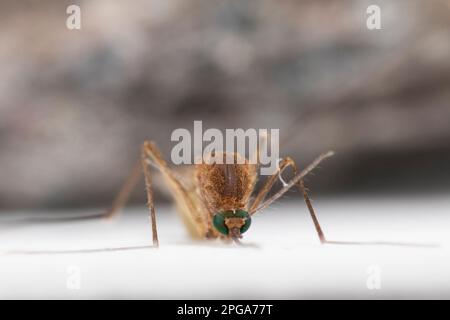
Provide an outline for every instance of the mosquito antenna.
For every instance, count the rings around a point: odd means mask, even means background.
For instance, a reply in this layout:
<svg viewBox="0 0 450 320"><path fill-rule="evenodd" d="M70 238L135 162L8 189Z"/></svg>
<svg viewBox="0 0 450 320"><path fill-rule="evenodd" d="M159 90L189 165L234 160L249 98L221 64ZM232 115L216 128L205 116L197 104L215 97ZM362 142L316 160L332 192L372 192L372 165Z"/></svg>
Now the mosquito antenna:
<svg viewBox="0 0 450 320"><path fill-rule="evenodd" d="M315 168L325 159L330 157L334 155L334 151L329 151L329 152L322 154L318 157L308 166L293 178L291 179L289 183L269 199L264 202L257 208L250 213L250 216L257 212L270 206L271 204L282 196L291 188L296 184L304 177L308 174Z"/></svg>

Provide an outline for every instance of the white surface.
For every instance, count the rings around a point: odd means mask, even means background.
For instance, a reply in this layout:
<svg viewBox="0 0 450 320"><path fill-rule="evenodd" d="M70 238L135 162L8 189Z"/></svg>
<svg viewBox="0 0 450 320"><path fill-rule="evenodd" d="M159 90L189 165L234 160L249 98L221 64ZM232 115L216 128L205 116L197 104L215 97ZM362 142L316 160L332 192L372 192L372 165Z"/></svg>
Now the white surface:
<svg viewBox="0 0 450 320"><path fill-rule="evenodd" d="M357 245L320 245L306 208L302 202L279 203L254 217L252 225L242 241L249 246L238 247L217 242L193 242L189 240L180 221L171 208L158 208L158 225L161 248L106 252L55 254L7 254L12 250L69 250L144 245L150 244L151 236L145 208L127 210L119 220L110 222L97 220L57 223L14 223L4 221L35 214L31 212L0 215L0 298L60 298L67 299L90 298L335 298L450 298L450 199L446 196L432 198L360 199L316 200L314 204L325 233L330 240L411 242L421 244L438 244L434 246ZM380 290L369 290L367 284L370 266L378 266L380 273ZM69 289L66 282L73 283L73 270L80 270L80 289Z"/></svg>

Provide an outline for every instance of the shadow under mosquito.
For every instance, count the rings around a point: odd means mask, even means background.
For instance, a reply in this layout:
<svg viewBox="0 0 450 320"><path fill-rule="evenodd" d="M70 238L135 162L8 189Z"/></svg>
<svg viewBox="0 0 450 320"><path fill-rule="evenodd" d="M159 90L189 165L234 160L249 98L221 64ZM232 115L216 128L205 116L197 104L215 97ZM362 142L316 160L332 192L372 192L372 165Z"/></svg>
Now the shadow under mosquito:
<svg viewBox="0 0 450 320"><path fill-rule="evenodd" d="M141 246L131 246L125 247L103 248L83 249L65 250L13 250L0 253L0 255L51 255L74 254L83 254L109 252L119 252L137 250L157 249L158 247L151 245L145 245ZM362 241L331 241L327 240L324 245L374 246L388 246L411 247L436 248L441 246L440 244L430 243L416 243L398 242L376 241L360 242ZM199 242L182 243L183 245L198 246L202 246L227 249L240 248L244 248L261 249L261 246L255 243L220 243L214 242L208 243L197 241Z"/></svg>
<svg viewBox="0 0 450 320"><path fill-rule="evenodd" d="M53 255L76 254L88 254L92 253L113 252L119 252L136 250L157 249L158 247L151 245L146 245L144 246L132 246L126 247L104 248L83 249L63 250L16 250L1 252L0 255ZM260 249L260 246L254 243L238 243L240 244L224 243L221 244L217 243L210 243L210 244L203 242L204 243L198 242L194 242L187 244L183 242L183 245L201 246L201 245L209 247L222 248L232 249L239 248L247 248Z"/></svg>
<svg viewBox="0 0 450 320"><path fill-rule="evenodd" d="M14 231L25 227L36 226L36 225L54 223L56 224L61 223L83 221L99 220L103 219L105 221L109 221L111 219L105 218L104 214L95 214L91 215L72 216L60 217L54 217L50 216L38 217L24 217L12 219L0 219L0 231L7 231L12 230Z"/></svg>
<svg viewBox="0 0 450 320"><path fill-rule="evenodd" d="M55 223L75 221L93 220L100 219L106 219L104 212L99 214L80 215L58 216L45 216L27 217L23 217L11 219L0 219L0 226L14 225L18 225L30 223L32 224L45 223Z"/></svg>
<svg viewBox="0 0 450 320"><path fill-rule="evenodd" d="M418 243L400 242L378 241L366 241L368 242L360 241L335 241L327 240L322 244L327 245L341 245L368 246L388 246L411 247L435 248L442 246L440 244L432 243Z"/></svg>
<svg viewBox="0 0 450 320"><path fill-rule="evenodd" d="M36 255L71 254L97 253L106 252L115 252L136 250L157 249L157 247L150 245L143 246L132 246L126 247L104 248L83 249L65 250L18 250L8 251L0 254L7 255Z"/></svg>

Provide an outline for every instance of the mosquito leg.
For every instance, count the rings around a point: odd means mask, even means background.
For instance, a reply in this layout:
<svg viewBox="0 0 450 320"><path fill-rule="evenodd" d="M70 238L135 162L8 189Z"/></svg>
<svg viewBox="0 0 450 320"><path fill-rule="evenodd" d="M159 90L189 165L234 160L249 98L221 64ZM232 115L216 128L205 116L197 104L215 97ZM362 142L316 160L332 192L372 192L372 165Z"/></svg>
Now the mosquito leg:
<svg viewBox="0 0 450 320"><path fill-rule="evenodd" d="M146 189L147 197L147 204L149 211L152 230L152 234L153 244L157 248L159 245L156 222L156 217L154 205L153 194L150 172L149 168L147 150L148 147L145 141L142 148L141 160L141 164L144 175Z"/></svg>
<svg viewBox="0 0 450 320"><path fill-rule="evenodd" d="M290 158L283 159L278 171L270 177L256 198L250 209L250 214L253 214L267 207L280 197L291 188L296 185L302 193L306 204L310 213L321 243L325 243L326 241L324 234L318 220L304 184L303 178L317 166L324 159L333 155L332 151L320 156L304 170L298 174L298 169L294 161ZM292 166L295 174L295 176L290 182L274 195L259 206L259 203L264 200L265 197L271 189L277 178L288 166Z"/></svg>
<svg viewBox="0 0 450 320"><path fill-rule="evenodd" d="M120 211L128 200L131 193L134 189L142 172L144 176L147 198L147 206L149 210L150 220L152 231L153 246L158 247L159 244L157 230L155 209L154 207L153 190L150 172L150 163L163 172L167 172L169 169L154 145L150 142L145 141L142 146L140 159L132 170L112 204L110 209L104 214L104 217L111 218L117 216Z"/></svg>
<svg viewBox="0 0 450 320"><path fill-rule="evenodd" d="M275 173L269 177L267 179L263 186L253 201L249 209L250 212L253 212L260 204L265 198L270 190L271 190L275 183L278 179L279 175L281 175L285 169L289 167L289 165L292 165L293 161L289 158L285 158L280 161L279 166L276 173Z"/></svg>
<svg viewBox="0 0 450 320"><path fill-rule="evenodd" d="M141 175L141 161L138 161L134 166L119 192L113 202L110 208L104 213L104 217L108 218L112 218L117 216L128 200L132 191L134 190L139 179Z"/></svg>
<svg viewBox="0 0 450 320"><path fill-rule="evenodd" d="M183 215L187 224L189 230L192 231L191 235L202 238L207 234L208 224L205 216L196 205L192 196L187 189L176 176L175 172L169 167L155 144L149 141L144 142L142 151L143 153L142 158L147 190L148 196L148 203L152 222L154 238L156 233L156 227L153 204L153 196L151 187L151 183L149 171L149 162L156 166L161 173Z"/></svg>
<svg viewBox="0 0 450 320"><path fill-rule="evenodd" d="M280 190L270 198L265 201L258 207L250 212L251 215L261 210L266 208L271 205L271 204L282 196L291 188L295 185L308 174L312 171L325 159L332 156L334 153L330 151L319 156L309 165L303 170L295 176Z"/></svg>
<svg viewBox="0 0 450 320"><path fill-rule="evenodd" d="M154 143L149 141L145 141L143 145L143 154L146 158L147 165L150 161L161 172L167 183L172 192L177 199L181 199L185 201L190 210L195 210L195 206L189 198L188 192L167 164L160 152Z"/></svg>
<svg viewBox="0 0 450 320"><path fill-rule="evenodd" d="M308 195L303 179L300 179L297 185L299 190L302 194L304 198L304 200L307 206L314 224L317 233L320 240L322 244L326 242L326 239L322 229L319 222L311 201ZM299 174L298 173L298 168L295 163L294 161L292 165L294 170L295 175Z"/></svg>
<svg viewBox="0 0 450 320"><path fill-rule="evenodd" d="M107 216L113 216L123 207L136 184L140 176L142 170L144 174L148 203L147 203L150 215L150 219L152 230L153 248L158 247L158 240L155 209L154 207L152 183L150 173L150 163L163 174L165 181L169 186L177 201L189 209L189 213L194 217L195 207L188 195L186 190L181 183L176 177L174 172L169 168L156 147L152 142L146 141L142 146L140 160L133 169L113 203L110 210L105 213L90 216L72 217L61 219L62 220L83 220L89 218L101 218ZM92 249L60 250L40 250L36 251L30 250L23 250L6 252L5 254L48 254L83 253L107 251L114 251L129 250L147 248L152 248L149 246L133 246L129 247L104 248ZM45 222L55 220L55 218L47 218L41 220Z"/></svg>

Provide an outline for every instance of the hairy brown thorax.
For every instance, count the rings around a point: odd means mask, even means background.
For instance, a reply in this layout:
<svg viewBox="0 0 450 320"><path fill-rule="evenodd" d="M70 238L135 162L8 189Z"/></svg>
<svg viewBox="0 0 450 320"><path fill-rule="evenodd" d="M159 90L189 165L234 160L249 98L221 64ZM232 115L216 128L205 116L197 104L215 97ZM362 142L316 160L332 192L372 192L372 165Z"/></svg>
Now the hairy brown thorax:
<svg viewBox="0 0 450 320"><path fill-rule="evenodd" d="M220 211L242 209L246 209L248 202L253 191L256 180L256 165L250 164L247 159L243 159L240 155L233 153L234 164L220 164L212 163L206 159L204 163L196 165L196 169L195 173L196 177L198 190L207 207L208 210L212 215ZM237 164L238 158L246 162L243 164ZM225 161L226 152L223 155Z"/></svg>

